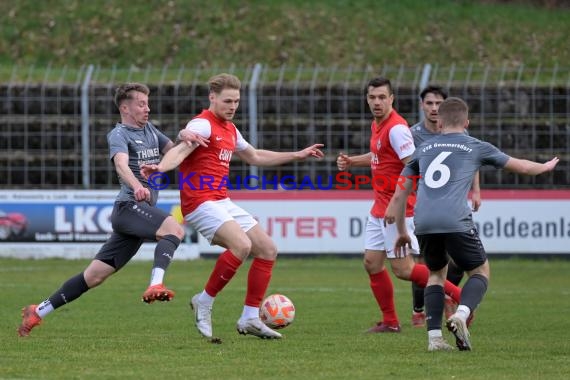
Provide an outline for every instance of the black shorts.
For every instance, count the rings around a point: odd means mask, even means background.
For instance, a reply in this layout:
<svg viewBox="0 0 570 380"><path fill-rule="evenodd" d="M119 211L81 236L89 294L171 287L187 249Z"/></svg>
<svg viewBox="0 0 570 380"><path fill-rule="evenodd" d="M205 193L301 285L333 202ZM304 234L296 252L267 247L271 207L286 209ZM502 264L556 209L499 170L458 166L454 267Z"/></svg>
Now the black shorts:
<svg viewBox="0 0 570 380"><path fill-rule="evenodd" d="M103 245L95 257L95 259L102 261L112 266L117 270L124 266L137 252L140 247L145 240L156 241L156 233L169 214L159 208L153 207L145 202L115 202L111 216L113 231L110 238Z"/></svg>
<svg viewBox="0 0 570 380"><path fill-rule="evenodd" d="M423 253L427 267L432 271L438 271L447 265L450 256L457 266L465 271L469 271L474 269L485 263L487 257L484 249L479 237L477 230L474 228L468 231L461 232L430 234L417 235L420 247L420 251Z"/></svg>

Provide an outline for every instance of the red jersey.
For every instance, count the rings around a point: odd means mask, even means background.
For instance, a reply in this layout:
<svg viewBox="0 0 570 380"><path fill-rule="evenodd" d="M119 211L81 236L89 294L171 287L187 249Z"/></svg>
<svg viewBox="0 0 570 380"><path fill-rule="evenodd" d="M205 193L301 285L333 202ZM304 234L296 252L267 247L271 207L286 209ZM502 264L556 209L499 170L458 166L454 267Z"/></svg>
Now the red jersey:
<svg viewBox="0 0 570 380"><path fill-rule="evenodd" d="M392 110L388 118L378 125L373 121L371 125L372 134L370 140L372 181L377 184L374 188L375 198L371 211L371 215L378 218L384 218L386 209L393 195L404 165L401 160L404 158L412 155L415 149L411 132L405 119L394 110ZM406 210L406 216L413 216L413 210L415 203L415 194L411 194L408 198Z"/></svg>
<svg viewBox="0 0 570 380"><path fill-rule="evenodd" d="M210 140L208 147L199 146L188 156L182 162L179 167L180 175L180 187L181 207L183 215L189 214L205 201L214 201L228 198L227 187L229 183L229 168L232 155L234 151L240 151L246 149L249 145L244 139L233 123L219 118L208 110L204 110L187 124L186 128Z"/></svg>

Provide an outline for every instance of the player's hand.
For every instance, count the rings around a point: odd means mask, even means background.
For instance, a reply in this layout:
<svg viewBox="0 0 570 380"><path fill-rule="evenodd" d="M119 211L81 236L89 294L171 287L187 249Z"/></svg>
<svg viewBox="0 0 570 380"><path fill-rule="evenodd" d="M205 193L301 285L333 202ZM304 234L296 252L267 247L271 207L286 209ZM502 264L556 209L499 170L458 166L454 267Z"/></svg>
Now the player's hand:
<svg viewBox="0 0 570 380"><path fill-rule="evenodd" d="M408 246L411 250L412 248L411 239L409 235L407 234L399 234L395 242L394 251L396 258L402 258L406 256L407 254L407 248Z"/></svg>
<svg viewBox="0 0 570 380"><path fill-rule="evenodd" d="M181 131L180 130L179 136L181 140L185 142L191 147L195 146L199 146L208 147L210 140L209 140L198 134L194 132L185 129Z"/></svg>
<svg viewBox="0 0 570 380"><path fill-rule="evenodd" d="M479 209L481 205L481 195L479 191L473 191L471 195L472 211L477 212Z"/></svg>
<svg viewBox="0 0 570 380"><path fill-rule="evenodd" d="M297 152L297 155L299 159L304 159L309 157L322 158L324 157L324 153L318 148L320 148L324 147L324 144L313 144L313 145L306 148L301 151Z"/></svg>
<svg viewBox="0 0 570 380"><path fill-rule="evenodd" d="M142 164L140 168L140 173L143 178L147 179L151 176L150 175L158 171L160 171L158 165L156 164Z"/></svg>
<svg viewBox="0 0 570 380"><path fill-rule="evenodd" d="M558 157L554 157L553 159L543 164L544 166L545 164L546 170L544 171L551 171L555 168L559 161L559 159Z"/></svg>
<svg viewBox="0 0 570 380"><path fill-rule="evenodd" d="M149 189L146 188L142 186L140 186L134 189L134 195L136 200L140 202L140 201L144 201L149 202L151 198Z"/></svg>
<svg viewBox="0 0 570 380"><path fill-rule="evenodd" d="M345 171L349 169L351 165L351 160L348 155L347 155L342 152L338 154L338 156L336 161L338 170L341 171Z"/></svg>

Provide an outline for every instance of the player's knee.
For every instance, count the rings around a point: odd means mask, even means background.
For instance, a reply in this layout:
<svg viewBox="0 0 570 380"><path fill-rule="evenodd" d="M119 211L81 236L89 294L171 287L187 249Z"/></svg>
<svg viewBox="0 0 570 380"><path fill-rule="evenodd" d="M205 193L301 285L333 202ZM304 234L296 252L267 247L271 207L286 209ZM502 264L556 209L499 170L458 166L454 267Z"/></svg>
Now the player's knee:
<svg viewBox="0 0 570 380"><path fill-rule="evenodd" d="M369 274L381 272L384 268L383 262L379 260L364 256L363 265L365 269Z"/></svg>
<svg viewBox="0 0 570 380"><path fill-rule="evenodd" d="M244 259L248 256L251 251L252 247L252 244L250 240L246 238L247 239L240 239L233 242L232 243L231 250L235 255Z"/></svg>

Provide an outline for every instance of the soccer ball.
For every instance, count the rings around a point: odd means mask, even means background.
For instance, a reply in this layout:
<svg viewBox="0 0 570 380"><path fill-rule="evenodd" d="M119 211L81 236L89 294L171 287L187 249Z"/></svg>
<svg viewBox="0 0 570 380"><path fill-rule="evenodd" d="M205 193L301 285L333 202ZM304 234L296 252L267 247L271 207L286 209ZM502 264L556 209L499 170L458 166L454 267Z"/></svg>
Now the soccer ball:
<svg viewBox="0 0 570 380"><path fill-rule="evenodd" d="M293 322L295 315L295 307L291 300L287 297L281 294L272 294L264 299L260 308L260 319L269 327L273 329L281 329L289 325Z"/></svg>

